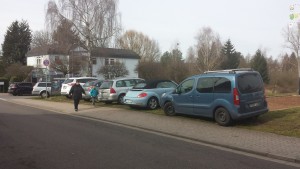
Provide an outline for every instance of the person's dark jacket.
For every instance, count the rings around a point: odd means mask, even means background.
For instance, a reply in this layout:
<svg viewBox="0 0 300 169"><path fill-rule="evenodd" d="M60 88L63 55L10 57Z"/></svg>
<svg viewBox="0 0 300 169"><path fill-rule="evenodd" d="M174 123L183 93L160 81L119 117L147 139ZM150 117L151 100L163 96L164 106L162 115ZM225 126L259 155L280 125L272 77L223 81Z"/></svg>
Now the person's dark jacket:
<svg viewBox="0 0 300 169"><path fill-rule="evenodd" d="M69 93L69 96L70 94L73 98L74 99L80 99L82 98L82 94L85 94L85 92L81 85L79 84L74 84L71 89Z"/></svg>

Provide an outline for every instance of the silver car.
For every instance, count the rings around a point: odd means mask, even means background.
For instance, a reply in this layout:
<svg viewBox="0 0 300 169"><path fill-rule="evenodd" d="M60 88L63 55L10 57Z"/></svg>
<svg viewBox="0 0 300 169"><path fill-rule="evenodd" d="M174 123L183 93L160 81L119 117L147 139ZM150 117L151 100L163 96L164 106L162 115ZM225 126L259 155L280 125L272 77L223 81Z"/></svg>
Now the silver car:
<svg viewBox="0 0 300 169"><path fill-rule="evenodd" d="M87 82L82 86L85 91L85 96L84 94L83 98L85 101L89 101L91 100L90 91L93 85L94 87L95 85L95 89L98 90L101 85L102 84L104 80L94 80L96 81L91 81Z"/></svg>
<svg viewBox="0 0 300 169"><path fill-rule="evenodd" d="M99 91L98 100L102 102L108 103L117 102L121 104L123 104L123 98L128 90L130 89L138 83L143 82L144 82L144 79L138 78L118 78L120 79L107 80L103 81L102 85L99 87Z"/></svg>
<svg viewBox="0 0 300 169"><path fill-rule="evenodd" d="M32 95L39 95L43 98L49 97L51 92L51 82L38 82L33 86Z"/></svg>

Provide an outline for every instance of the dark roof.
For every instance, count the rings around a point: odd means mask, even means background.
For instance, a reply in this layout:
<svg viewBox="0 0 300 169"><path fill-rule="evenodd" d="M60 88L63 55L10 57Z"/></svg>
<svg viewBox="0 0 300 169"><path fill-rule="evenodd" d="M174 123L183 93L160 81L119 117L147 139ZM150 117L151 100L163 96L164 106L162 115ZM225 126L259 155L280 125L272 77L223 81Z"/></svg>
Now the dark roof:
<svg viewBox="0 0 300 169"><path fill-rule="evenodd" d="M28 57L33 56L49 55L60 55L63 53L59 51L58 51L55 49L48 47L37 47L39 48L34 48L27 52L26 56Z"/></svg>
<svg viewBox="0 0 300 169"><path fill-rule="evenodd" d="M108 48L104 48L96 47L98 48L94 48L91 53L91 56L95 57L114 58L127 58L136 59L140 59L140 56L134 52L130 50L122 49ZM61 54L63 53L58 51L54 48L52 48L48 46L44 47L39 47L31 49L26 55L27 57L34 56L46 55L57 54ZM77 52L79 52L75 50L79 48L75 48L74 51ZM80 49L84 50L83 48Z"/></svg>
<svg viewBox="0 0 300 169"><path fill-rule="evenodd" d="M140 59L140 56L134 52L130 50L123 49L107 48L94 48L91 53L91 56L97 57L112 58L125 58Z"/></svg>

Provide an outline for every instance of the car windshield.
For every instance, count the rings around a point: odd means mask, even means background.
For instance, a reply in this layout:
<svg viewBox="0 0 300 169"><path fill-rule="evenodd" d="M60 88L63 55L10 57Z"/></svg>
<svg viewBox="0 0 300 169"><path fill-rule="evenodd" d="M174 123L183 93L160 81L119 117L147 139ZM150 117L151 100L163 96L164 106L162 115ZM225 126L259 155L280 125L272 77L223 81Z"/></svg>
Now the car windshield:
<svg viewBox="0 0 300 169"><path fill-rule="evenodd" d="M67 79L62 83L65 84L73 82L73 79Z"/></svg>
<svg viewBox="0 0 300 169"><path fill-rule="evenodd" d="M144 89L145 88L147 84L145 83L139 83L132 88L134 89Z"/></svg>
<svg viewBox="0 0 300 169"><path fill-rule="evenodd" d="M90 81L86 82L83 86L83 87L87 87L90 86L95 85L97 81Z"/></svg>

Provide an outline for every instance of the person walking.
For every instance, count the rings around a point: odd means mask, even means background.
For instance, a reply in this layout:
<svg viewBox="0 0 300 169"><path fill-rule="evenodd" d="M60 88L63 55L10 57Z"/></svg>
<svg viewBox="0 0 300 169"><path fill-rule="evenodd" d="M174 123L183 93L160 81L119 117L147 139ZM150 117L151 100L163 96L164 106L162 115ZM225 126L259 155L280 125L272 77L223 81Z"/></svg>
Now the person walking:
<svg viewBox="0 0 300 169"><path fill-rule="evenodd" d="M74 107L75 111L78 111L78 107L79 103L82 98L82 94L85 94L85 92L81 85L80 85L79 81L75 81L77 82L72 86L70 91L69 94L72 98L73 96L74 103Z"/></svg>
<svg viewBox="0 0 300 169"><path fill-rule="evenodd" d="M95 102L99 93L97 89L96 89L94 85L93 84L92 88L89 93L90 93L91 98L93 106L94 104L95 106Z"/></svg>

